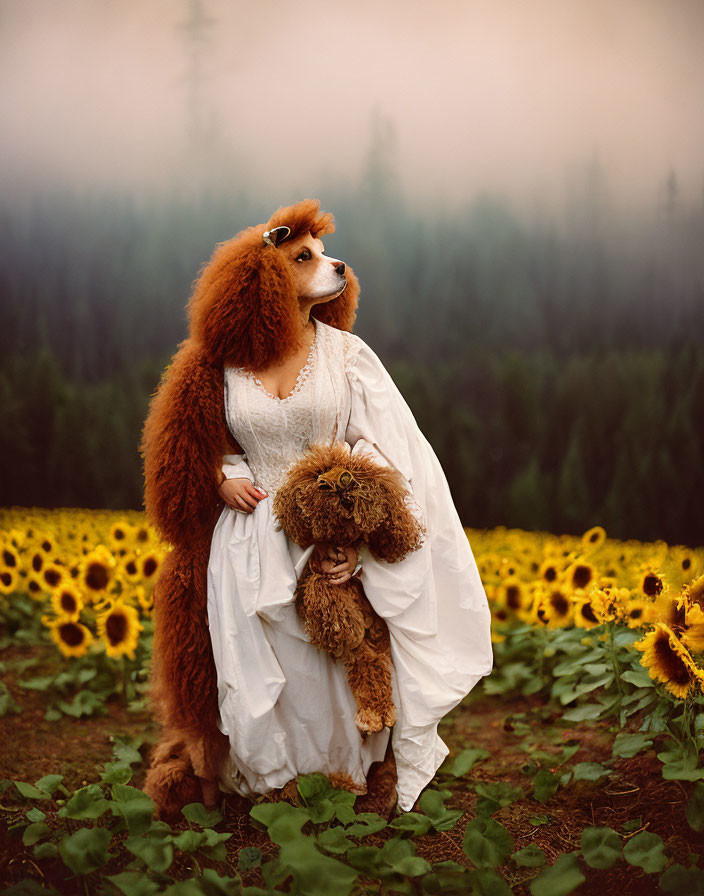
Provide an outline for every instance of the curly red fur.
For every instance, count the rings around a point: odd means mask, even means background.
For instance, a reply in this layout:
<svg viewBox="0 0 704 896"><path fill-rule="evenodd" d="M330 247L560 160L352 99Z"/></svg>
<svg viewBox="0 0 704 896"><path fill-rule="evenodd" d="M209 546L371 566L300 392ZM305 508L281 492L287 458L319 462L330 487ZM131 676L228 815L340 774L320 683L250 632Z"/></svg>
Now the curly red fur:
<svg viewBox="0 0 704 896"><path fill-rule="evenodd" d="M288 259L276 248L263 244L262 232L285 223L293 240L309 231L313 236L334 232L333 214L320 212L318 200L309 199L277 210L266 224L247 228L228 241L218 244L194 284L188 307L189 337L180 344L152 396L139 447L144 461L144 500L147 517L162 538L173 546L155 584L154 637L150 695L155 714L164 728L161 743L154 752L147 782L160 811L170 812L181 797L192 802L193 775L214 779L227 740L216 727L218 712L216 673L205 615L208 559L213 528L224 505L218 495L222 454L242 451L227 427L224 405L224 364L240 365L254 372L283 359L303 346L303 329ZM346 266L347 286L337 298L312 307L311 315L339 329L351 330L356 314L359 284L350 266ZM173 758L167 745L182 743L178 757Z"/></svg>
<svg viewBox="0 0 704 896"><path fill-rule="evenodd" d="M394 724L396 713L392 700L390 643L388 627L371 605L358 578L352 578L341 584L331 584L324 574L325 544L355 547L366 543L374 555L388 562L397 562L420 546L425 529L405 504L407 491L400 473L394 469L382 466L363 454L353 455L347 442L313 444L289 470L273 501L273 512L289 538L304 548L315 545L296 587L295 606L312 644L345 664L348 680L358 708L354 721L362 733L369 733Z"/></svg>
<svg viewBox="0 0 704 896"><path fill-rule="evenodd" d="M376 557L387 562L397 562L419 547L426 531L424 526L410 511L406 502L408 494L402 475L392 467L383 467L364 454L353 455L347 442L339 441L330 444L313 444L288 472L284 486L278 490L273 502L272 511L290 538L302 547L328 542L340 545L356 545L364 541ZM352 478L347 485L340 485L340 477L348 474ZM318 487L321 477L332 485L328 488Z"/></svg>
<svg viewBox="0 0 704 896"><path fill-rule="evenodd" d="M192 337L200 344L210 359L221 367L225 364L244 367L255 373L273 364L282 362L306 343L289 262L276 248L263 244L262 235L266 230L285 224L291 228L290 241L309 232L314 237L335 231L331 213L320 214L318 200L305 200L297 205L280 208L266 224L248 228L233 239L218 245L196 284L188 310ZM351 330L356 314L360 283L347 263L345 270L347 285L338 298L312 306L311 316L339 329Z"/></svg>

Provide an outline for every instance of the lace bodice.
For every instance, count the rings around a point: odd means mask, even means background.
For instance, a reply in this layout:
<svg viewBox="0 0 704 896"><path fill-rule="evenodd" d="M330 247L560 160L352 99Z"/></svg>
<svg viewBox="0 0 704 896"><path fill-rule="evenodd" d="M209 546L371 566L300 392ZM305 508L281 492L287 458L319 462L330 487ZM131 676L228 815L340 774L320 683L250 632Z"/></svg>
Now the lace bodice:
<svg viewBox="0 0 704 896"><path fill-rule="evenodd" d="M315 319L316 333L307 361L299 373L293 390L283 399L270 393L253 373L241 367L226 365L224 373L226 419L231 432L245 453L245 458L257 484L273 496L282 483L288 470L313 441L328 442L344 436L347 395L345 375L357 348L358 338Z"/></svg>

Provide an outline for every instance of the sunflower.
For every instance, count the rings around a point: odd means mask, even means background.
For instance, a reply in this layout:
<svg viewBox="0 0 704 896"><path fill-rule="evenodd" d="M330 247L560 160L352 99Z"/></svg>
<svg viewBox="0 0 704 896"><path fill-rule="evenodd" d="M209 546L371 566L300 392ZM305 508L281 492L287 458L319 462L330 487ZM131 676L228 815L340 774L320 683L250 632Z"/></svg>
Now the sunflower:
<svg viewBox="0 0 704 896"><path fill-rule="evenodd" d="M147 544L151 539L151 532L150 528L146 525L141 525L136 528L134 532L134 539L136 543L141 544Z"/></svg>
<svg viewBox="0 0 704 896"><path fill-rule="evenodd" d="M51 636L65 657L79 657L84 656L93 640L93 635L86 626L68 617L61 617L49 622Z"/></svg>
<svg viewBox="0 0 704 896"><path fill-rule="evenodd" d="M704 611L704 575L701 575L689 583L683 586L683 592L687 594L691 602L698 604Z"/></svg>
<svg viewBox="0 0 704 896"><path fill-rule="evenodd" d="M52 605L57 616L61 616L72 620L77 621L81 610L84 605L84 600L79 590L71 584L66 584L53 593L51 599Z"/></svg>
<svg viewBox="0 0 704 896"><path fill-rule="evenodd" d="M598 525L596 525L585 532L581 538L581 545L585 552L589 551L593 551L601 547L604 543L606 539L606 532L604 528Z"/></svg>
<svg viewBox="0 0 704 896"><path fill-rule="evenodd" d="M147 612L151 612L153 605L153 590L147 591L144 586L138 585L135 589L135 594L138 604Z"/></svg>
<svg viewBox="0 0 704 896"><path fill-rule="evenodd" d="M35 600L40 601L44 598L45 592L44 585L40 578L35 575L29 575L24 586L30 596Z"/></svg>
<svg viewBox="0 0 704 896"><path fill-rule="evenodd" d="M650 621L650 612L652 605L649 601L641 598L631 598L620 605L620 609L621 617L629 628L639 628L646 622Z"/></svg>
<svg viewBox="0 0 704 896"><path fill-rule="evenodd" d="M653 620L662 622L672 629L678 631L684 628L686 621L686 604L681 600L682 595L672 595L668 593L660 595L653 603L651 610Z"/></svg>
<svg viewBox="0 0 704 896"><path fill-rule="evenodd" d="M509 575L496 587L495 597L497 604L504 607L509 614L523 617L530 607L530 595L526 586L516 575Z"/></svg>
<svg viewBox="0 0 704 896"><path fill-rule="evenodd" d="M42 551L48 558L53 556L55 549L55 541L49 533L45 532L38 532L36 540L38 549Z"/></svg>
<svg viewBox="0 0 704 896"><path fill-rule="evenodd" d="M18 590L19 577L17 572L7 567L0 567L0 593L11 594Z"/></svg>
<svg viewBox="0 0 704 896"><path fill-rule="evenodd" d="M42 571L46 562L46 557L43 551L37 548L32 551L29 557L29 566L32 574L38 576Z"/></svg>
<svg viewBox="0 0 704 896"><path fill-rule="evenodd" d="M17 570L19 566L19 551L9 542L3 544L0 550L0 570L8 570L10 571Z"/></svg>
<svg viewBox="0 0 704 896"><path fill-rule="evenodd" d="M690 651L697 653L704 650L704 612L699 604L692 600L690 592L684 587L677 603L677 608L680 614L680 625L674 630Z"/></svg>
<svg viewBox="0 0 704 896"><path fill-rule="evenodd" d="M134 528L128 523L120 520L112 524L109 531L109 538L114 548L128 547L134 539Z"/></svg>
<svg viewBox="0 0 704 896"><path fill-rule="evenodd" d="M561 568L559 563L553 555L544 559L540 565L538 574L539 578L549 585L556 583L561 573Z"/></svg>
<svg viewBox="0 0 704 896"><path fill-rule="evenodd" d="M138 565L142 580L149 582L155 579L157 573L162 559L156 551L151 551L138 557Z"/></svg>
<svg viewBox="0 0 704 896"><path fill-rule="evenodd" d="M542 586L537 595L537 602L534 611L540 620L548 628L564 627L572 623L573 611L573 605L568 592L562 587L556 586L548 588Z"/></svg>
<svg viewBox="0 0 704 896"><path fill-rule="evenodd" d="M95 596L104 595L111 583L114 567L116 562L114 557L104 545L99 545L83 557L80 563L81 572L79 578L80 586L90 595Z"/></svg>
<svg viewBox="0 0 704 896"><path fill-rule="evenodd" d="M665 623L657 622L654 629L633 645L642 652L641 664L647 668L651 678L662 681L668 691L678 698L685 699L704 679L704 671L698 668L688 651L675 634Z"/></svg>
<svg viewBox="0 0 704 896"><path fill-rule="evenodd" d="M585 560L575 560L567 569L565 573L565 580L571 589L575 590L580 589L585 590L595 581L596 571L594 566Z"/></svg>
<svg viewBox="0 0 704 896"><path fill-rule="evenodd" d="M133 550L128 550L120 560L120 569L123 575L130 583L138 583L142 577L142 572L139 563L139 555L135 554Z"/></svg>
<svg viewBox="0 0 704 896"><path fill-rule="evenodd" d="M574 606L573 619L575 626L586 629L590 629L603 624L602 614L602 608L597 598L597 592L593 590L589 592L579 591L573 597Z"/></svg>
<svg viewBox="0 0 704 896"><path fill-rule="evenodd" d="M640 574L637 584L638 591L643 595L651 599L656 599L666 588L666 584L661 574L649 568Z"/></svg>
<svg viewBox="0 0 704 896"><path fill-rule="evenodd" d="M681 575L685 577L691 576L697 569L699 565L695 552L686 546L675 545L670 547L669 552L669 559Z"/></svg>
<svg viewBox="0 0 704 896"><path fill-rule="evenodd" d="M117 658L125 654L134 660L134 652L138 642L139 632L144 628L139 621L137 610L119 599L97 616L97 623L98 631L104 643L106 652L110 657Z"/></svg>
<svg viewBox="0 0 704 896"><path fill-rule="evenodd" d="M52 562L45 565L39 575L40 580L43 582L45 591L50 592L61 586L67 577L66 571L63 567L56 563Z"/></svg>

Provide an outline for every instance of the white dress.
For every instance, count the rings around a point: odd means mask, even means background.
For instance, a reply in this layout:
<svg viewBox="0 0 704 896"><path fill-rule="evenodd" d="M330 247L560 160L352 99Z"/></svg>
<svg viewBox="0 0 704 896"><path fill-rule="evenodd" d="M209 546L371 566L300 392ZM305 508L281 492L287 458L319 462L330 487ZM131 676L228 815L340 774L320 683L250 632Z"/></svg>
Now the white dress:
<svg viewBox="0 0 704 896"><path fill-rule="evenodd" d="M408 812L450 751L437 732L437 723L493 668L489 606L472 551L453 502L442 467L395 384L372 349L356 335L315 320L315 339L292 392L284 400L271 394L250 371L226 365L224 395L227 424L245 454L224 456L223 471L227 477L246 476L269 493L250 514L225 505L213 531L208 570L207 611L217 677L220 730L230 738L231 750L219 774L220 789L248 796L281 787L297 775L314 772L346 774L363 794L370 764L383 758L390 733L398 772L398 807ZM360 550L361 578L367 598L389 626L392 664L392 696L397 709L397 722L363 740L353 721L356 707L344 666L310 644L294 606L294 588L313 547L304 550L288 539L272 512L272 501L288 470L312 442L328 442L339 438L403 474L428 531L421 547L397 564L375 559L364 545Z"/></svg>

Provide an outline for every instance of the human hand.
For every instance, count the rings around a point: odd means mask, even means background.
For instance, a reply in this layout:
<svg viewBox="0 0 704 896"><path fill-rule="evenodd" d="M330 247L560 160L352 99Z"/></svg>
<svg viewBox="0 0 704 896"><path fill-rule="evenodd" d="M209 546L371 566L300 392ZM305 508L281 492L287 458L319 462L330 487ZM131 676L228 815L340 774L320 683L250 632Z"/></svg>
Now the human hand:
<svg viewBox="0 0 704 896"><path fill-rule="evenodd" d="M321 566L332 584L341 584L347 581L351 577L358 562L358 553L357 548L351 546L343 547L338 547L331 545L326 545L326 558L321 562Z"/></svg>
<svg viewBox="0 0 704 896"><path fill-rule="evenodd" d="M234 509L246 513L252 513L256 508L259 501L268 496L267 492L253 485L250 479L243 477L224 479L219 488L218 493L224 502Z"/></svg>

